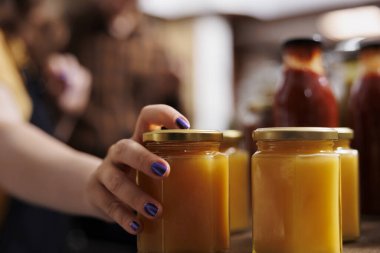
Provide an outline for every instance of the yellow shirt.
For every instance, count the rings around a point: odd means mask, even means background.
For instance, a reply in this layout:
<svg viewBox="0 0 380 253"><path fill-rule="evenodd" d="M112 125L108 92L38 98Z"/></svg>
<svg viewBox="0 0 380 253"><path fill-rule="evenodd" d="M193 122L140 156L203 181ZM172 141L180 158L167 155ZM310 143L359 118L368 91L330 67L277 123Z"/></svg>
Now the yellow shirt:
<svg viewBox="0 0 380 253"><path fill-rule="evenodd" d="M30 117L32 109L32 104L29 96L28 95L21 76L19 71L17 67L17 63L14 57L17 54L21 55L23 53L18 51L23 49L17 44L13 44L15 45L13 53L2 31L0 29L0 85L5 85L9 90L12 95L14 100L19 107L25 120L28 120Z"/></svg>

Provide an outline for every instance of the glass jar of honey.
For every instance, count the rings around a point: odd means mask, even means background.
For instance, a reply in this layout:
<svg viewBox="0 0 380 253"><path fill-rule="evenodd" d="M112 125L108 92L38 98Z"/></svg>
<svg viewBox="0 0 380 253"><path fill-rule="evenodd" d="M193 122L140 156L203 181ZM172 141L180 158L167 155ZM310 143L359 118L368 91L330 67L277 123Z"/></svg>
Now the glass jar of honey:
<svg viewBox="0 0 380 253"><path fill-rule="evenodd" d="M359 175L358 156L358 152L350 147L350 142L353 137L353 130L348 128L336 128L338 135L338 139L335 143L334 148L336 153L340 154L341 168L341 192L342 214L342 231L343 241L350 241L358 239L360 235L360 224L359 201Z"/></svg>
<svg viewBox="0 0 380 253"><path fill-rule="evenodd" d="M295 38L285 42L283 46L283 79L275 95L274 103L273 107L274 125L278 127L305 127L309 126L326 127L337 127L339 122L337 102L331 88L325 75L322 58L322 42L317 38Z"/></svg>
<svg viewBox="0 0 380 253"><path fill-rule="evenodd" d="M258 150L252 157L253 230L253 253L266 253L270 252L283 253L342 253L340 218L340 170L339 155L333 151L333 140L337 139L337 132L330 128L302 127L293 127L291 128L261 128L253 132L253 137L257 142Z"/></svg>
<svg viewBox="0 0 380 253"><path fill-rule="evenodd" d="M239 145L243 139L243 135L241 131L233 130L228 130L223 132L223 142L221 146L221 151L228 155L229 161L229 183L230 191L229 189L230 203L230 229L232 233L244 231L250 229L251 225L250 191L250 181L249 158L248 151L242 149Z"/></svg>
<svg viewBox="0 0 380 253"><path fill-rule="evenodd" d="M225 252L229 247L229 181L228 160L227 156L219 151L223 136L222 132L201 130L159 130L143 134L143 140L146 148L152 152L164 158L170 165L170 175L162 180L153 179L139 172L137 180L140 188L163 204L163 217L153 221L141 217L144 224L144 229L138 236L138 253L170 253L187 252L202 253Z"/></svg>

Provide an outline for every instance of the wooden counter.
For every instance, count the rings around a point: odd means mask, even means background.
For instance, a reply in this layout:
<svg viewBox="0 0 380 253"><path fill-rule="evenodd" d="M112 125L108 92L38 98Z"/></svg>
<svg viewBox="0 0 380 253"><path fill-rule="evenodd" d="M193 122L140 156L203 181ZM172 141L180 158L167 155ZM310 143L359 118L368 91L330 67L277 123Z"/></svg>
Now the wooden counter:
<svg viewBox="0 0 380 253"><path fill-rule="evenodd" d="M362 236L358 241L350 243L345 243L343 253L380 253L380 219L367 219L362 222ZM231 242L231 248L230 253L251 253L252 249L251 244L251 233L244 233L240 234L232 235Z"/></svg>

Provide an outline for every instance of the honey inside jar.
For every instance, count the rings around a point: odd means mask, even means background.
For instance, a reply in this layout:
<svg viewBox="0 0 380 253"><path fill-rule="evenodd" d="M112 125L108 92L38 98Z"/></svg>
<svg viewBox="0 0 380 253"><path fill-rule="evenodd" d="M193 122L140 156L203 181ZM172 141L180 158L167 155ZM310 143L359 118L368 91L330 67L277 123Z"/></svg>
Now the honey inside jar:
<svg viewBox="0 0 380 253"><path fill-rule="evenodd" d="M222 133L215 131L189 130L160 130L144 134L144 143L149 150L167 160L171 169L169 177L162 180L153 179L143 174L138 174L138 183L142 189L162 203L163 207L163 218L153 221L141 217L144 224L144 230L138 236L138 253L160 253L197 252L201 253L224 252L229 248L229 222L228 161L227 156L219 152L219 147L222 140Z"/></svg>
<svg viewBox="0 0 380 253"><path fill-rule="evenodd" d="M360 236L360 216L359 209L360 211L359 198L359 175L358 152L350 147L350 141L353 137L353 131L348 128L337 128L339 140L335 141L335 151L340 155L341 167L341 192L342 200L341 198L342 206L342 235L344 241L350 241L358 239Z"/></svg>
<svg viewBox="0 0 380 253"><path fill-rule="evenodd" d="M223 132L223 142L221 146L221 151L228 155L229 161L229 174L230 214L230 228L231 232L239 232L247 230L251 227L250 189L250 181L249 160L249 156L247 151L239 147L239 144L243 137L242 132L235 130L228 130Z"/></svg>
<svg viewBox="0 0 380 253"><path fill-rule="evenodd" d="M319 252L330 253L342 253L340 219L340 172L339 155L333 152L333 140L337 138L337 133L334 129L309 127L307 128L267 128L257 129L253 134L253 138L257 140L258 150L252 158L253 231L253 252L258 253L315 253Z"/></svg>

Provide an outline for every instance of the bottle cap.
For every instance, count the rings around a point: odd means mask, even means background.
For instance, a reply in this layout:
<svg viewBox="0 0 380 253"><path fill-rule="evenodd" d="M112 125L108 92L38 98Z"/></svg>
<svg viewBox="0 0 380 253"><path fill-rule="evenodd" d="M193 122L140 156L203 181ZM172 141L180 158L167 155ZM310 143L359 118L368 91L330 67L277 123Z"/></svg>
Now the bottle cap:
<svg viewBox="0 0 380 253"><path fill-rule="evenodd" d="M284 140L338 140L338 135L337 131L333 128L315 127L275 127L273 128L260 128L255 130L252 134L254 140L265 140L269 141Z"/></svg>
<svg viewBox="0 0 380 253"><path fill-rule="evenodd" d="M218 131L210 130L206 130L184 129L169 129L167 130L159 130L148 132L143 134L143 142L154 142L177 141L190 141L194 142L199 141L213 141L220 142L223 140L223 136L222 132Z"/></svg>

